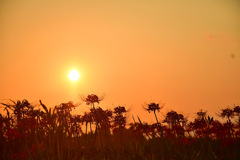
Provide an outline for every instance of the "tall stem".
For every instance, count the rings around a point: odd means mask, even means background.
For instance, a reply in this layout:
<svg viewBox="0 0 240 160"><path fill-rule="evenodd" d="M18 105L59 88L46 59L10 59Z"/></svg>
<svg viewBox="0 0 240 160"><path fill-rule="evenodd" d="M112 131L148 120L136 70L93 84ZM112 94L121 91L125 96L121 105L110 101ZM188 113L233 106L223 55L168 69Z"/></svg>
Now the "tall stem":
<svg viewBox="0 0 240 160"><path fill-rule="evenodd" d="M154 109L154 113L157 123L159 123L158 120L158 118L157 118L155 110Z"/></svg>
<svg viewBox="0 0 240 160"><path fill-rule="evenodd" d="M92 131L91 122L90 124L90 131L92 135Z"/></svg>
<svg viewBox="0 0 240 160"><path fill-rule="evenodd" d="M155 111L154 109L154 113L157 123L157 125L160 125L161 131L161 137L163 137L163 130L161 124L159 124L157 116Z"/></svg>

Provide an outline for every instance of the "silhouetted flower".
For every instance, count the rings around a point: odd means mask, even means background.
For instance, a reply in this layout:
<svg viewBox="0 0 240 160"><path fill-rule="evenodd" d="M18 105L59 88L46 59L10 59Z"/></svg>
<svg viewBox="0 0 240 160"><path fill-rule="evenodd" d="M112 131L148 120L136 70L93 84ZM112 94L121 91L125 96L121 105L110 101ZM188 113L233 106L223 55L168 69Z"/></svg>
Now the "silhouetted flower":
<svg viewBox="0 0 240 160"><path fill-rule="evenodd" d="M160 108L159 104L155 103L151 103L147 105L149 106L146 108L144 106L144 110L145 108L150 114L150 111L154 111L153 112L157 111L160 112L158 111L164 107L162 105Z"/></svg>
<svg viewBox="0 0 240 160"><path fill-rule="evenodd" d="M233 110L229 108L225 108L227 109L222 109L220 115L220 117L224 118L227 117L229 123L230 121L231 123L231 118L233 118L234 114Z"/></svg>
<svg viewBox="0 0 240 160"><path fill-rule="evenodd" d="M114 113L119 114L119 115L123 113L126 113L127 112L124 106L119 106L114 108Z"/></svg>
<svg viewBox="0 0 240 160"><path fill-rule="evenodd" d="M106 128L107 126L110 127L110 120L112 116L112 111L108 110L103 110L103 109L99 107L95 109L95 108L90 109L92 116L93 114L93 119L96 123L102 125L100 126Z"/></svg>
<svg viewBox="0 0 240 160"><path fill-rule="evenodd" d="M207 111L204 112L201 108L199 112L197 112L198 119L204 119L206 116Z"/></svg>
<svg viewBox="0 0 240 160"><path fill-rule="evenodd" d="M179 118L179 116L177 112L172 110L173 111L171 111L167 113L165 118L163 122L165 122L169 124L176 123L176 122Z"/></svg>
<svg viewBox="0 0 240 160"><path fill-rule="evenodd" d="M94 108L94 103L98 103L104 99L104 96L100 97L98 97L98 96L94 94L92 94L88 95L87 97L85 97L81 95L80 97L83 102L86 102L86 105L93 105Z"/></svg>
<svg viewBox="0 0 240 160"><path fill-rule="evenodd" d="M235 114L235 116L238 116L238 121L237 121L239 128L240 126L240 107L238 106L234 107L234 110L233 110Z"/></svg>
<svg viewBox="0 0 240 160"><path fill-rule="evenodd" d="M238 106L234 107L234 111L233 109L234 112L239 114L240 112L240 106Z"/></svg>
<svg viewBox="0 0 240 160"><path fill-rule="evenodd" d="M93 115L90 111L90 113L85 112L83 116L82 117L82 122L91 123L93 122Z"/></svg>

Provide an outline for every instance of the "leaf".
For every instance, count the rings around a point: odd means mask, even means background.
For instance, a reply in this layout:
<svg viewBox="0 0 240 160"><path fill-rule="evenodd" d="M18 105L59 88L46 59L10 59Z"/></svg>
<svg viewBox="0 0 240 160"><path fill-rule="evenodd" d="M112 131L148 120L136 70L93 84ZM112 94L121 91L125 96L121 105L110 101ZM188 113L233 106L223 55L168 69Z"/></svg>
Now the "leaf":
<svg viewBox="0 0 240 160"><path fill-rule="evenodd" d="M143 126L143 125L139 117L137 116L140 123L144 131L149 139L151 139Z"/></svg>
<svg viewBox="0 0 240 160"><path fill-rule="evenodd" d="M47 107L43 104L41 100L39 100L40 103L43 108L48 115L49 113Z"/></svg>
<svg viewBox="0 0 240 160"><path fill-rule="evenodd" d="M11 109L12 106L4 103L0 103L5 106L6 106L5 109L7 108L13 111L12 107Z"/></svg>
<svg viewBox="0 0 240 160"><path fill-rule="evenodd" d="M132 116L133 120L135 124L136 126L136 124L133 114Z"/></svg>
<svg viewBox="0 0 240 160"><path fill-rule="evenodd" d="M13 103L14 103L14 105L18 104L14 101L10 99L9 100Z"/></svg>
<svg viewBox="0 0 240 160"><path fill-rule="evenodd" d="M9 119L10 115L10 114L7 108L3 109L7 111L7 115Z"/></svg>

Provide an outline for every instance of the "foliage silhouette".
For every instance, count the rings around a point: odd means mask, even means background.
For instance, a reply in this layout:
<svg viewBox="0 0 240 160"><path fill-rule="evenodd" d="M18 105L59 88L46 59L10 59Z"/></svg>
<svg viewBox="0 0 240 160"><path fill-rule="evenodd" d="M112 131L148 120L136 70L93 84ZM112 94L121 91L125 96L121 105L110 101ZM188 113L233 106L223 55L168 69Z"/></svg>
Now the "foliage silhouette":
<svg viewBox="0 0 240 160"><path fill-rule="evenodd" d="M149 103L145 109L149 112L153 112L156 119L156 123L150 124L143 122L137 115L138 121L133 118L134 123L127 123L127 118L128 110L123 106L118 106L111 110L109 109L105 110L95 104L99 104L104 97L98 97L97 95L91 94L86 97L82 96L82 101L92 106L89 111L82 114L74 115L70 112L76 107L73 102L63 103L52 108L47 107L40 99L39 107L33 106L25 99L17 102L10 100L10 103L0 103L7 115L0 114L0 159L99 159L240 159L238 152L240 148L240 132L239 117L240 111L239 106L231 108L222 109L218 115L227 120L222 123L207 114L207 111L200 110L194 120L190 122L182 115L173 110L167 113L161 122L155 113L164 107L154 103ZM232 120L236 118L236 123Z"/></svg>

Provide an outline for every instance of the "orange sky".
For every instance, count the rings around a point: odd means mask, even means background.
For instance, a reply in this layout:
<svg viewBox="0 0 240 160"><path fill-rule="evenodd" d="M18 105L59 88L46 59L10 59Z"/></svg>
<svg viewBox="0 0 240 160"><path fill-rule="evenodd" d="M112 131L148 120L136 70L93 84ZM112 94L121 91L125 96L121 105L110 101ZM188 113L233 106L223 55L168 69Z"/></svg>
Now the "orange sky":
<svg viewBox="0 0 240 160"><path fill-rule="evenodd" d="M51 106L70 101L77 103L80 101L79 94L88 94L93 93L106 96L100 106L104 108L111 108L121 104L131 109L130 114L139 115L142 120L151 120L150 115L141 108L145 102L155 101L165 103L164 113L173 109L191 117L201 108L208 110L211 115L215 116L215 112L224 107L238 105L240 104L240 0L210 0L206 1L198 0L101 0L72 0L64 1L32 0L1 0L0 7L0 100L11 99L26 99L36 104L40 98L46 105ZM75 67L81 74L79 81L71 82L68 78L68 72ZM83 104L78 108L82 111L87 107Z"/></svg>

